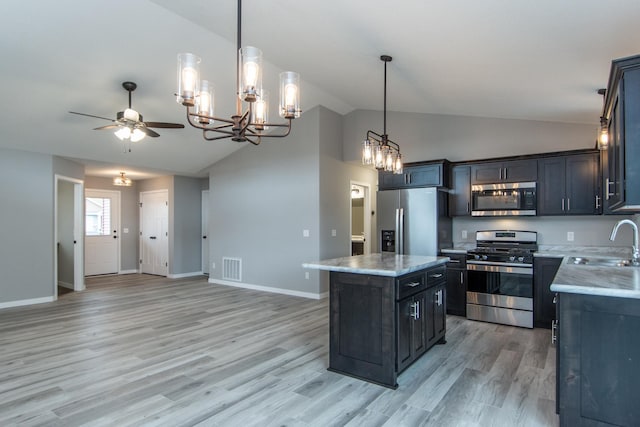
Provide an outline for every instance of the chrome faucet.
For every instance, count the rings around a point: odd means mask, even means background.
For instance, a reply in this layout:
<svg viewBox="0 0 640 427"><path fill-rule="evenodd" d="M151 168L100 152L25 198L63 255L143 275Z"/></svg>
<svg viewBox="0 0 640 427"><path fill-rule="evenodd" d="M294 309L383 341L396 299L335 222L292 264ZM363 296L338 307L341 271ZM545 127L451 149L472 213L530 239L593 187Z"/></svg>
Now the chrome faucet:
<svg viewBox="0 0 640 427"><path fill-rule="evenodd" d="M632 221L628 219L624 219L617 222L614 227L611 233L610 240L614 241L619 227L623 224L629 224L632 228L634 232L633 240L632 253L632 261L634 265L640 264L640 252L639 245L638 228L636 224Z"/></svg>

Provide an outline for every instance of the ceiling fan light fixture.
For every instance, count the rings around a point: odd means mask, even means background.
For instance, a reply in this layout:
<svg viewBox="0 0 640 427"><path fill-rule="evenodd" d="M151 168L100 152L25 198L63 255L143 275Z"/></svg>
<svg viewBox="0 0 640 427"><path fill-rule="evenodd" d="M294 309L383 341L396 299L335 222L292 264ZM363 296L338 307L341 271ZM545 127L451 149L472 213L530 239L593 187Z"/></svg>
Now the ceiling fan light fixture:
<svg viewBox="0 0 640 427"><path fill-rule="evenodd" d="M123 141L130 138L131 134L131 129L128 127L123 127L118 129L118 130L114 132L115 136L122 141Z"/></svg>
<svg viewBox="0 0 640 427"><path fill-rule="evenodd" d="M114 177L113 181L113 185L118 186L129 186L133 185L131 179L125 176L125 172L120 172L120 176Z"/></svg>
<svg viewBox="0 0 640 427"><path fill-rule="evenodd" d="M141 119L139 113L134 110L130 108L128 108L124 110L124 114L123 115L125 120L137 122Z"/></svg>
<svg viewBox="0 0 640 427"><path fill-rule="evenodd" d="M131 134L130 138L131 142L137 142L143 139L146 135L141 129L137 128L135 128L131 133Z"/></svg>

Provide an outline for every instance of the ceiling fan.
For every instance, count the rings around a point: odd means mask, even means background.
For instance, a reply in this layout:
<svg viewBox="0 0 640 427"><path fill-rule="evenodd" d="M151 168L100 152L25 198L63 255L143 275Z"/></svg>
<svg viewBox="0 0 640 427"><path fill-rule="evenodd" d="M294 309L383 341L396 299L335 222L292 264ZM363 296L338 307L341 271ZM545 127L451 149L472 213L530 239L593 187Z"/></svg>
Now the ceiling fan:
<svg viewBox="0 0 640 427"><path fill-rule="evenodd" d="M147 122L143 121L143 116L131 108L131 99L132 93L137 87L137 83L126 81L121 84L129 95L129 105L127 109L117 112L116 119L112 119L108 118L84 113L69 111L69 113L101 119L109 121L113 123L93 129L98 130L118 129L114 134L121 140L129 140L132 142L137 142L146 136L155 137L161 136L151 128L184 128L184 124L159 122Z"/></svg>

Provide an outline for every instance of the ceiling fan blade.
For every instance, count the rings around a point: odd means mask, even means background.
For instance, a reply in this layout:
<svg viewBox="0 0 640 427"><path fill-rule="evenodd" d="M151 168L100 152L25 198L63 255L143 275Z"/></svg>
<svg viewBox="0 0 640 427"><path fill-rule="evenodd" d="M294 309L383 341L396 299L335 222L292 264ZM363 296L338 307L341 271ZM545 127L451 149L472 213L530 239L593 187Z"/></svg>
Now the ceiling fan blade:
<svg viewBox="0 0 640 427"><path fill-rule="evenodd" d="M160 128L184 128L183 124L174 123L154 122L144 122L147 127Z"/></svg>
<svg viewBox="0 0 640 427"><path fill-rule="evenodd" d="M115 120L113 119L103 117L89 114L70 111L69 112L69 113L79 115L90 117L97 118L110 121L113 122L115 122Z"/></svg>
<svg viewBox="0 0 640 427"><path fill-rule="evenodd" d="M153 137L158 137L161 135L156 132L143 126L138 128L148 136Z"/></svg>
<svg viewBox="0 0 640 427"><path fill-rule="evenodd" d="M120 127L120 125L116 124L111 124L113 125L108 125L92 129L95 130L106 130Z"/></svg>

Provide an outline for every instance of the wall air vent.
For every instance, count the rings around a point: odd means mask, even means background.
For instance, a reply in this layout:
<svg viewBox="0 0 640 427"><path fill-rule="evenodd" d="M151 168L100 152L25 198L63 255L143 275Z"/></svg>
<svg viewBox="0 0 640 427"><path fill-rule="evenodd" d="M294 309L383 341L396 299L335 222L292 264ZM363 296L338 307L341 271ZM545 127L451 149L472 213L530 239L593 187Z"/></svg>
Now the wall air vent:
<svg viewBox="0 0 640 427"><path fill-rule="evenodd" d="M242 278L242 259L238 258L222 257L222 269L223 267L222 276L222 280L229 280L241 282Z"/></svg>

